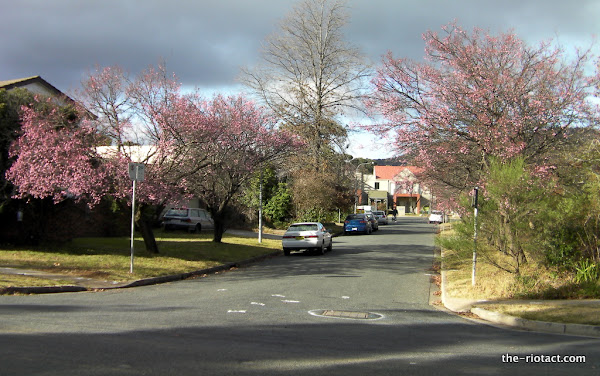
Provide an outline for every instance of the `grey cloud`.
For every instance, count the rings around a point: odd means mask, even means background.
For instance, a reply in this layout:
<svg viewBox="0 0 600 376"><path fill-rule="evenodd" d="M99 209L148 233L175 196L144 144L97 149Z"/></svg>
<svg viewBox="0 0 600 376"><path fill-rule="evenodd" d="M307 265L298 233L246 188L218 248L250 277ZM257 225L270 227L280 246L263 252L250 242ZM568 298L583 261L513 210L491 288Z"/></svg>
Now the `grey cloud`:
<svg viewBox="0 0 600 376"><path fill-rule="evenodd" d="M22 1L0 0L2 19L0 26L0 80L40 74L59 89L67 91L76 88L86 71L97 64L102 66L117 64L134 73L163 58L185 85L203 87L226 87L235 85L240 66L256 64L260 46L266 35L276 30L276 24L291 8L295 1L269 0L238 1L232 0L211 1L113 0L108 1L94 0L26 0ZM572 2L550 0L520 1L434 0L350 0L352 21L347 30L347 39L362 49L376 64L389 49L397 56L406 56L416 59L423 57L424 44L420 36L427 30L436 30L454 20L466 28L480 26L496 32L513 28L519 36L531 43L556 36L565 44L581 42L585 46L591 35L600 31L596 18L600 11L598 2L591 0Z"/></svg>

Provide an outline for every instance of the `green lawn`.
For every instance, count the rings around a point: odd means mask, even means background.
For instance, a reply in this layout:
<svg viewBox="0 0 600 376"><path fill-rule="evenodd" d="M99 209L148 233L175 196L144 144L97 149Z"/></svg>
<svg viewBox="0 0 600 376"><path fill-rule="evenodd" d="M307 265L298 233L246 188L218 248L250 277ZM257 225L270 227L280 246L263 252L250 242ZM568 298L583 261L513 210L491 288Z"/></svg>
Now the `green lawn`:
<svg viewBox="0 0 600 376"><path fill-rule="evenodd" d="M281 249L281 241L266 239L259 245L257 239L225 235L221 244L211 242L213 233L191 234L183 232L165 232L158 230L155 235L160 251L157 255L146 252L142 238L137 236L134 241L135 257L133 274L129 274L130 260L130 237L106 238L78 238L66 244L58 246L44 246L24 248L0 249L0 266L40 270L48 272L121 282L140 279L188 272L246 259L276 251ZM0 287L32 286L32 278L19 276L0 276ZM54 281L54 285L65 284L60 281ZM43 281L44 286L49 282Z"/></svg>

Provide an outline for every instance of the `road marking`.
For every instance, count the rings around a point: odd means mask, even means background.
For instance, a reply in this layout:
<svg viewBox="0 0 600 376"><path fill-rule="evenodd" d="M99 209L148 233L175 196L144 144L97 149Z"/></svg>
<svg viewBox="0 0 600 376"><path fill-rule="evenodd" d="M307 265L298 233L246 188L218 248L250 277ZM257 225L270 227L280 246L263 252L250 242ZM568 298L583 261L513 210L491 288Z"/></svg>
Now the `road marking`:
<svg viewBox="0 0 600 376"><path fill-rule="evenodd" d="M245 314L246 312L246 310L228 310L228 313L240 313Z"/></svg>
<svg viewBox="0 0 600 376"><path fill-rule="evenodd" d="M300 301L294 300L282 300L282 302L287 303L300 303Z"/></svg>
<svg viewBox="0 0 600 376"><path fill-rule="evenodd" d="M285 298L285 295L275 294L271 295L273 297L280 297Z"/></svg>
<svg viewBox="0 0 600 376"><path fill-rule="evenodd" d="M350 299L350 297L348 296L343 296L340 298L345 299Z"/></svg>
<svg viewBox="0 0 600 376"><path fill-rule="evenodd" d="M256 302L251 302L251 305L255 305L264 306L266 305L264 303Z"/></svg>
<svg viewBox="0 0 600 376"><path fill-rule="evenodd" d="M223 289L219 289L216 291L222 292L223 291L227 291L227 289L221 288Z"/></svg>

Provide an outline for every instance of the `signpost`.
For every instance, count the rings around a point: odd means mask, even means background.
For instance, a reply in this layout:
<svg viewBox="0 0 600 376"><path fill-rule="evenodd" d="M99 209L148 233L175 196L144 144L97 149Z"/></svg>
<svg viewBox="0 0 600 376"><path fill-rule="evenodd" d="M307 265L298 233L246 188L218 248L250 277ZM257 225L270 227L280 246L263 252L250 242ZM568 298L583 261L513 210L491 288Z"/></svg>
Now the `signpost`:
<svg viewBox="0 0 600 376"><path fill-rule="evenodd" d="M479 187L475 187L474 190L473 202L474 212L474 234L473 241L474 239L473 253L472 276L472 286L475 286L476 282L476 274L477 252L477 227L478 205L478 199Z"/></svg>
<svg viewBox="0 0 600 376"><path fill-rule="evenodd" d="M130 273L133 274L134 256L134 232L135 210L135 199L136 185L136 181L143 181L145 177L145 165L142 163L137 163L129 162L129 178L133 181L132 196L132 205L131 228L131 238L130 247L131 251L130 266Z"/></svg>

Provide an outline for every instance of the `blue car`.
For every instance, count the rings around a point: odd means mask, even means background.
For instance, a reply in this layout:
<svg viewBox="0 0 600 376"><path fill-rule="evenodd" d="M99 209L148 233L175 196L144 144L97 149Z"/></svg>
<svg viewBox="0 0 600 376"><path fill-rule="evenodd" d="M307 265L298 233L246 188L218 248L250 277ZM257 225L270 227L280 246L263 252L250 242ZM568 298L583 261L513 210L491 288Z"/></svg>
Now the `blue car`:
<svg viewBox="0 0 600 376"><path fill-rule="evenodd" d="M352 233L358 233L358 232L366 234L371 234L372 230L372 226L370 221L366 214L349 214L346 218L344 222L344 232L347 236Z"/></svg>

